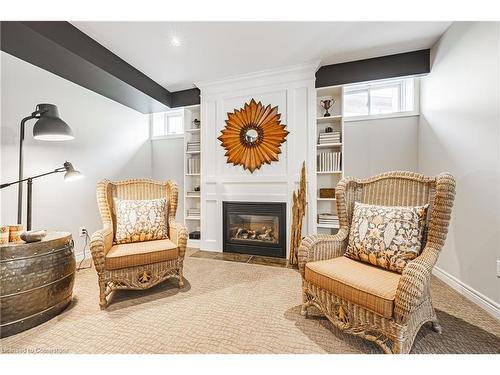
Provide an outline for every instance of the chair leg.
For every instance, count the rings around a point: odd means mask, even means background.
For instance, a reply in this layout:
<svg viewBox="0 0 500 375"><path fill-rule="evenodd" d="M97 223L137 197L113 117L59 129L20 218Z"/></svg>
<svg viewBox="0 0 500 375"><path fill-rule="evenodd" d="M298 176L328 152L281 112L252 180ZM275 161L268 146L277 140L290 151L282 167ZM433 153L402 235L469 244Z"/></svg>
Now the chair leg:
<svg viewBox="0 0 500 375"><path fill-rule="evenodd" d="M99 288L100 292L99 297L100 299L99 303L101 310L103 310L107 307L106 290L106 282L102 281L99 281Z"/></svg>
<svg viewBox="0 0 500 375"><path fill-rule="evenodd" d="M403 342L395 341L392 348L392 354L408 354L407 351L404 350L405 346Z"/></svg>
<svg viewBox="0 0 500 375"><path fill-rule="evenodd" d="M431 321L432 327L432 328L436 333L441 334L442 334L442 327L437 319L437 317L435 320Z"/></svg>
<svg viewBox="0 0 500 375"><path fill-rule="evenodd" d="M301 311L300 314L305 317L307 318L307 313L308 315L307 309L308 305L307 303L303 303L301 307Z"/></svg>
<svg viewBox="0 0 500 375"><path fill-rule="evenodd" d="M184 287L183 272L183 268L184 267L180 266L178 272L179 288L183 288Z"/></svg>
<svg viewBox="0 0 500 375"><path fill-rule="evenodd" d="M305 317L307 317L307 309L310 305L308 296L304 289L303 288L302 295L302 303L301 310L300 314Z"/></svg>

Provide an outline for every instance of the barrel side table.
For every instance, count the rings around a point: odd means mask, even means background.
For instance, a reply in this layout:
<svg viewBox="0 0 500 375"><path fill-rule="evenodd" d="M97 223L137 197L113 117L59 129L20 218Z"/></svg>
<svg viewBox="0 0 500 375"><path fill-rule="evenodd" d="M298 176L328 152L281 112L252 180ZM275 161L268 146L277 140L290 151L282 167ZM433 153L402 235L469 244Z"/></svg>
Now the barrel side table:
<svg viewBox="0 0 500 375"><path fill-rule="evenodd" d="M73 248L73 242L71 234L67 232L49 232L42 241L31 243L11 243L0 246L0 337L10 336L38 325L56 316L66 308L71 301L75 275L76 263Z"/></svg>

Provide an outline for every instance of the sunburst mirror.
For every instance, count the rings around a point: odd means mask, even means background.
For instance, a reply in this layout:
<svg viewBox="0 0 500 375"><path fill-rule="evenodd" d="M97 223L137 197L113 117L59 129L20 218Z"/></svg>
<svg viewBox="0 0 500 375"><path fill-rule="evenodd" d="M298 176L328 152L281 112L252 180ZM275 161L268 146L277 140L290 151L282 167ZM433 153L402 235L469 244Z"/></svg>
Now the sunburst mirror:
<svg viewBox="0 0 500 375"><path fill-rule="evenodd" d="M260 101L257 103L253 98L249 103L245 103L244 107L231 113L227 113L226 127L220 132L222 133L218 138L221 142L222 147L226 150L227 163L231 163L234 165L242 165L244 169L248 169L253 173L255 169L259 169L264 164L271 164L272 161L278 161L278 156L281 152L281 146L289 132L285 129L286 125L280 123L281 114L278 113L278 106L271 108L271 104L264 107Z"/></svg>

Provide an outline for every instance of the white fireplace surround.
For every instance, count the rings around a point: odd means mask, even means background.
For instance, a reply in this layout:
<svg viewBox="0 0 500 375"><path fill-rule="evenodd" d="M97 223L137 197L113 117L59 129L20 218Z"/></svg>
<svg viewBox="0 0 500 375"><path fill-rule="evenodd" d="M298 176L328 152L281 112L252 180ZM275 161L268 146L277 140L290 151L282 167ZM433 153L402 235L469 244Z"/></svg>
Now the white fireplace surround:
<svg viewBox="0 0 500 375"><path fill-rule="evenodd" d="M315 63L247 74L219 81L201 83L197 85L201 91L201 142L202 146L201 153L201 238L200 249L221 252L223 231L222 201L270 202L285 202L287 206L286 222L287 230L287 257L289 249L291 214L291 198L293 190L297 188L301 165L304 160L308 166L316 161L308 157L308 150L314 149L315 140L312 131L316 113L315 73L319 65ZM241 167L226 163L225 152L217 138L225 125L227 113L240 108L252 98L266 105L277 106L283 123L289 132L286 141L282 146L279 161L264 165L253 173ZM307 234L312 218L305 217L303 234ZM309 191L309 199L314 199Z"/></svg>

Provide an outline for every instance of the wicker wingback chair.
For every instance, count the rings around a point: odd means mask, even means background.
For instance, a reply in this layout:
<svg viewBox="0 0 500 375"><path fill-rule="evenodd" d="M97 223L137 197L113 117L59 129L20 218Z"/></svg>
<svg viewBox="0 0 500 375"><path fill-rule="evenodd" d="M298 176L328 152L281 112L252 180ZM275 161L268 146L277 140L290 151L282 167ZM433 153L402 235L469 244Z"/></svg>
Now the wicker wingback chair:
<svg viewBox="0 0 500 375"><path fill-rule="evenodd" d="M171 277L177 278L179 282L179 287L183 287L183 263L187 240L187 231L185 226L175 221L175 217L178 203L178 187L174 181L158 182L147 179L133 179L114 182L105 179L97 184L97 201L103 224L103 228L95 232L92 236L90 247L93 260L98 276L101 309L106 308L108 302L106 297L116 289L147 289ZM122 244L114 244L116 221L113 198L133 200L141 200L167 198L167 207L168 239Z"/></svg>
<svg viewBox="0 0 500 375"><path fill-rule="evenodd" d="M298 253L299 269L302 276L303 299L302 314L307 316L307 307L314 305L338 328L350 334L358 335L376 343L387 353L409 353L416 335L422 325L430 321L434 330L441 333L441 329L431 302L429 292L431 272L445 241L455 194L455 180L449 173L443 173L436 177L427 177L423 175L409 172L389 172L365 179L343 178L337 186L336 197L340 228L336 235L317 234L305 237L300 246ZM429 204L426 226L424 232L423 250L419 256L407 264L401 275L341 256L346 252L354 202L390 206L416 206ZM330 275L326 282L319 283L317 279L311 277L308 267L315 262L317 266L326 266L315 261L337 263L337 271L342 275Z"/></svg>

